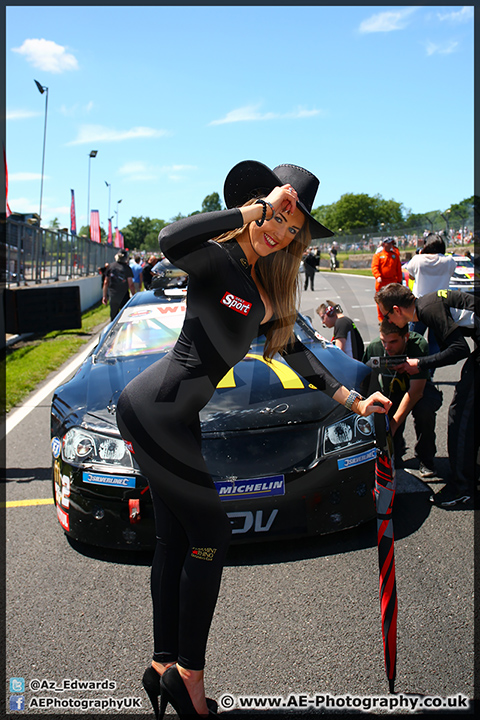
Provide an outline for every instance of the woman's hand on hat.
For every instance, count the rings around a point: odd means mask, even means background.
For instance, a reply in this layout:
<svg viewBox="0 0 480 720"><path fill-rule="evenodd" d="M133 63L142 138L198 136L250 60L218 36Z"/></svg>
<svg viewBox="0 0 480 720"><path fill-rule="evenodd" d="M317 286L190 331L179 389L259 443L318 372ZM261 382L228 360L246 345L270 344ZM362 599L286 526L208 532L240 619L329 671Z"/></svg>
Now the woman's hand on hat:
<svg viewBox="0 0 480 720"><path fill-rule="evenodd" d="M296 190L289 184L285 185L275 187L265 199L267 201L274 207L275 213L284 212L291 215L295 210L298 197Z"/></svg>

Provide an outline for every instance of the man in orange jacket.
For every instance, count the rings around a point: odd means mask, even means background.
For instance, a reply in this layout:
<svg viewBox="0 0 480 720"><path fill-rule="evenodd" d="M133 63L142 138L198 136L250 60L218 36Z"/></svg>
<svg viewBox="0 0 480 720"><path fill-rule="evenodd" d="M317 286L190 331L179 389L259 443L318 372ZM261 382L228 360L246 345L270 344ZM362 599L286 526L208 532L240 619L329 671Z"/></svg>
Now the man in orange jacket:
<svg viewBox="0 0 480 720"><path fill-rule="evenodd" d="M375 287L376 292L381 288L391 283L402 283L402 273L399 250L395 245L395 239L392 237L388 237L382 240L382 248L378 250L373 256L371 266L372 273L376 280ZM383 316L380 311L377 304L377 311L379 323L383 320Z"/></svg>

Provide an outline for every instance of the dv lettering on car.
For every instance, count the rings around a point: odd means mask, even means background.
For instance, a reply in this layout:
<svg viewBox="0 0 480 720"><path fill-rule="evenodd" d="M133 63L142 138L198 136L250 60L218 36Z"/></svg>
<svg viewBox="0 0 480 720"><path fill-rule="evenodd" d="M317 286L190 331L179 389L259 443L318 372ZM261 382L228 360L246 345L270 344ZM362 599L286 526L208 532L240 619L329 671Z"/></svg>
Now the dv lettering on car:
<svg viewBox="0 0 480 720"><path fill-rule="evenodd" d="M262 532L269 532L278 513L278 509L274 508L264 522L263 510L230 512L226 514L232 520L232 534L244 534L248 532L253 528L253 532L257 533Z"/></svg>

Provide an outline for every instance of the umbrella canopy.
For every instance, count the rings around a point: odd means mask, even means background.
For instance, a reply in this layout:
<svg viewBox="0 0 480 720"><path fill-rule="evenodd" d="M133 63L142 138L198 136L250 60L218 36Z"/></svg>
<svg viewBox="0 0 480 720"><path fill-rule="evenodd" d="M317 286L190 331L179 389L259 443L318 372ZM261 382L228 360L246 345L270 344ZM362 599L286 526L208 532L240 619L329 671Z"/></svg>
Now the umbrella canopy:
<svg viewBox="0 0 480 720"><path fill-rule="evenodd" d="M377 515L377 535L380 581L379 587L382 627L386 673L389 683L390 692L394 693L394 685L396 673L397 633L397 598L395 574L394 547L394 539L392 513L396 484L393 453L393 441L389 428L388 415L375 413L374 417L377 447L377 456L375 466L375 474L374 497Z"/></svg>

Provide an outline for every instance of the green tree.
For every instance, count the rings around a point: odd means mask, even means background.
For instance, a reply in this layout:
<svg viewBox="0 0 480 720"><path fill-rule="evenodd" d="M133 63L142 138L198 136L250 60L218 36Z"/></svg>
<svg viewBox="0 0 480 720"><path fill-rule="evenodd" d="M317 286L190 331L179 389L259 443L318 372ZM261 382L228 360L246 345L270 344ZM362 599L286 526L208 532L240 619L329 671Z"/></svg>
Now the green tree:
<svg viewBox="0 0 480 720"><path fill-rule="evenodd" d="M451 227L456 227L460 228L465 225L472 227L473 225L474 209L475 197L473 196L456 203L452 204L449 209L449 223Z"/></svg>
<svg viewBox="0 0 480 720"><path fill-rule="evenodd" d="M158 233L167 223L163 220L140 216L131 218L128 225L123 228L122 232L124 236L125 246L131 249L142 250L156 250L158 247Z"/></svg>
<svg viewBox="0 0 480 720"><path fill-rule="evenodd" d="M201 211L202 213L206 212L219 211L223 209L223 205L217 192L213 192L213 193L205 197L202 203L202 207Z"/></svg>
<svg viewBox="0 0 480 720"><path fill-rule="evenodd" d="M402 204L397 202L392 199L388 200L383 199L378 193L374 198L376 202L375 208L376 210L376 217L377 225L383 223L392 226L398 225L404 222L405 209Z"/></svg>
<svg viewBox="0 0 480 720"><path fill-rule="evenodd" d="M334 232L342 231L347 234L366 229L379 230L386 226L391 228L403 222L405 211L402 204L397 202L392 199L386 200L379 195L372 197L364 193L357 194L351 193L346 193L336 202L329 205L320 206L311 211L315 218Z"/></svg>
<svg viewBox="0 0 480 720"><path fill-rule="evenodd" d="M77 231L77 236L84 236L90 239L91 239L90 228L90 226L82 226L78 232ZM101 241L102 243L107 241L107 234L102 226L100 226L100 235Z"/></svg>

